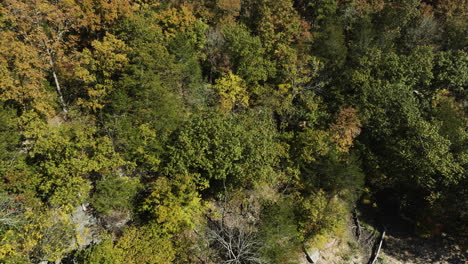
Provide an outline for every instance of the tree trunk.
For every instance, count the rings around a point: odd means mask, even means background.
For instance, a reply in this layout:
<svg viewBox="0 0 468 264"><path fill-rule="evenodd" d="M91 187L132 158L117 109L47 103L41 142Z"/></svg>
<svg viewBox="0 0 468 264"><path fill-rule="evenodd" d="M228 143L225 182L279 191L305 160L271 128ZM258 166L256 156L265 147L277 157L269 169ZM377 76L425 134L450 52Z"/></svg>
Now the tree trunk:
<svg viewBox="0 0 468 264"><path fill-rule="evenodd" d="M53 63L53 55L51 50L48 46L44 40L43 39L43 44L49 58L49 64L51 68L58 96L58 100L61 106L64 113L67 114L68 112L67 106L64 100L62 92L58 78L56 73L54 61Z"/></svg>
<svg viewBox="0 0 468 264"><path fill-rule="evenodd" d="M65 113L68 113L68 111L67 107L63 98L63 95L61 90L60 85L55 69L54 64L51 57L49 57L49 62L52 69L52 73L54 78L56 88L59 99L59 103L61 104L62 108Z"/></svg>

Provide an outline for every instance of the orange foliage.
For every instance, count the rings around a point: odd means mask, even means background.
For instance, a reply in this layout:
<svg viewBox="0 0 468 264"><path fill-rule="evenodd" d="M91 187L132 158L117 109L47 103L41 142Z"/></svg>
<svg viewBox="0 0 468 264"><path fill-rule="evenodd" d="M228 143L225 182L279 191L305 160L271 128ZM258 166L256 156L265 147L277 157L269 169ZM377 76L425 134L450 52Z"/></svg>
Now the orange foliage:
<svg viewBox="0 0 468 264"><path fill-rule="evenodd" d="M340 151L344 152L348 152L351 147L352 147L354 138L360 134L361 130L361 121L358 119L357 110L352 107L347 107L345 108L341 108L338 114L336 121L330 127L332 138L336 143Z"/></svg>
<svg viewBox="0 0 468 264"><path fill-rule="evenodd" d="M42 70L44 66L42 61L39 58L39 51L35 48L15 40L15 35L11 32L0 32L0 101L13 100L19 103L26 108L30 108L34 109L38 112L47 116L51 116L54 114L53 105L53 96L45 87L45 76Z"/></svg>

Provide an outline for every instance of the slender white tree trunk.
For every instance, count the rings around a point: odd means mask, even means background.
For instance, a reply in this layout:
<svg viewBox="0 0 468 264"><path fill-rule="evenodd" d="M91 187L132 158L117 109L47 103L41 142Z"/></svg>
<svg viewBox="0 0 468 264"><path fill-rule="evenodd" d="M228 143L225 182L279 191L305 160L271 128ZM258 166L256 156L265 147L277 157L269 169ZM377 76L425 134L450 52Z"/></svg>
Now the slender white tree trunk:
<svg viewBox="0 0 468 264"><path fill-rule="evenodd" d="M63 98L63 96L60 85L55 69L54 64L51 57L49 57L49 62L52 69L52 73L54 78L56 89L58 96L59 103L61 104L62 108L65 113L68 113L68 110L65 102Z"/></svg>
<svg viewBox="0 0 468 264"><path fill-rule="evenodd" d="M61 106L64 113L68 113L68 109L63 97L62 91L61 89L59 80L56 73L55 66L55 65L52 58L53 56L52 52L44 40L43 39L43 44L46 50L47 54L49 58L49 64L51 68L58 96L58 100Z"/></svg>

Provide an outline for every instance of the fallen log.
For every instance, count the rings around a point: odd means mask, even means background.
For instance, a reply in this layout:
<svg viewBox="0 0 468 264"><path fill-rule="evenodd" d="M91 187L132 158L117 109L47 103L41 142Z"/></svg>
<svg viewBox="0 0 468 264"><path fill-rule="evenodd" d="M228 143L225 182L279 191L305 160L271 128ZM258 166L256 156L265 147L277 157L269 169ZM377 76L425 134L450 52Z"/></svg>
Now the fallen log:
<svg viewBox="0 0 468 264"><path fill-rule="evenodd" d="M385 228L384 231L382 233L379 244L374 253L372 258L370 259L369 264L374 264L377 260L383 243L386 231L385 232Z"/></svg>

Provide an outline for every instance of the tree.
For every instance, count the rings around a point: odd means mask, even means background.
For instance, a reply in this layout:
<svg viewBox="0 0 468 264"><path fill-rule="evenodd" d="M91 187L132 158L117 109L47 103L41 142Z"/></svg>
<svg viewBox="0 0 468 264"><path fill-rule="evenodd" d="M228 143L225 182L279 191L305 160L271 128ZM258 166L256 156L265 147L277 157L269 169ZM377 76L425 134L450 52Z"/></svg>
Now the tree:
<svg viewBox="0 0 468 264"><path fill-rule="evenodd" d="M87 93L87 98L79 98L77 103L82 106L93 111L103 108L108 101L109 96L115 88L115 80L117 75L122 72L127 65L128 61L127 54L129 50L126 44L108 32L101 42L96 40L91 43L93 50L85 49L79 56L81 65L75 68L75 74L77 79L81 81L80 89L85 89Z"/></svg>
<svg viewBox="0 0 468 264"><path fill-rule="evenodd" d="M299 230L302 233L306 247L317 248L321 247L326 240L326 236L332 234L336 234L339 230L344 228L344 217L347 213L347 210L343 202L337 197L328 197L326 193L322 190L317 190L319 191L310 194L310 196L302 196L296 210L296 218L298 222Z"/></svg>
<svg viewBox="0 0 468 264"><path fill-rule="evenodd" d="M5 169L13 164L16 157L19 153L17 152L17 148L20 142L20 138L17 132L18 128L18 121L15 117L15 111L12 109L4 105L0 104L0 162L2 169L0 169L0 175L2 175Z"/></svg>
<svg viewBox="0 0 468 264"><path fill-rule="evenodd" d="M243 24L228 24L222 28L222 33L225 39L227 48L233 65L233 71L248 83L250 84L254 84L260 81L266 81L269 77L274 76L274 69L272 63L267 59L265 50L259 37L251 34Z"/></svg>
<svg viewBox="0 0 468 264"><path fill-rule="evenodd" d="M339 150L343 152L348 152L353 143L354 138L360 134L361 130L361 122L358 118L356 109L350 107L340 109L336 121L332 124L330 128L333 140L337 143Z"/></svg>
<svg viewBox="0 0 468 264"><path fill-rule="evenodd" d="M465 90L468 80L467 70L468 68L468 54L464 51L448 51L444 52L441 52L436 55L434 70L435 79L434 81L437 89L448 89L454 92L457 97L462 98L466 94Z"/></svg>
<svg viewBox="0 0 468 264"><path fill-rule="evenodd" d="M172 234L176 234L181 233L185 230L189 230L193 228L198 217L203 212L203 208L200 197L197 191L196 179L188 175L174 175L172 179L164 177L160 177L153 183L151 193L145 199L140 210L146 214L146 217L158 224L163 231Z"/></svg>
<svg viewBox="0 0 468 264"><path fill-rule="evenodd" d="M117 259L121 259L119 263L139 264L137 263L160 264L168 264L173 262L175 258L175 251L170 236L159 228L158 224L150 224L139 228L131 227L126 230L121 238L117 242L114 247L117 255Z"/></svg>
<svg viewBox="0 0 468 264"><path fill-rule="evenodd" d="M5 231L16 228L22 223L22 219L20 217L23 211L22 205L16 201L15 201L14 197L10 196L3 192L0 195L0 234L4 235Z"/></svg>
<svg viewBox="0 0 468 264"><path fill-rule="evenodd" d="M6 263L30 263L33 261L54 261L59 262L67 251L72 250L74 246L73 241L75 238L74 227L69 216L62 211L56 210L45 211L41 210L37 211L28 210L24 212L21 218L23 222L19 228L8 230L2 240L0 247L0 255Z"/></svg>
<svg viewBox="0 0 468 264"><path fill-rule="evenodd" d="M325 22L321 29L317 34L317 36L314 41L314 45L313 49L314 55L323 58L329 67L341 67L345 62L347 55L347 49L343 27L339 20L334 20L331 18Z"/></svg>
<svg viewBox="0 0 468 264"><path fill-rule="evenodd" d="M47 89L46 80L46 76L42 70L43 64L39 57L39 51L36 49L17 40L16 36L13 32L4 30L0 34L0 99L3 103L9 100L15 101L18 104L20 109L27 110L33 109L46 116L52 116L54 113L53 94Z"/></svg>
<svg viewBox="0 0 468 264"><path fill-rule="evenodd" d="M247 107L249 103L249 96L247 91L243 80L239 77L231 73L223 75L220 79L216 80L216 85L215 83L214 89L217 93L219 97L220 108L222 112L230 112L237 108Z"/></svg>
<svg viewBox="0 0 468 264"><path fill-rule="evenodd" d="M252 113L239 117L214 113L202 113L186 123L174 136L172 143L168 145L163 163L162 170L165 174L187 173L198 175L201 183L208 181L213 191L222 189L221 183L225 181L227 185L248 186L255 186L266 181L274 181L275 169L279 161L280 156L284 154L283 146L277 142L276 133L271 120L267 114L258 114Z"/></svg>
<svg viewBox="0 0 468 264"><path fill-rule="evenodd" d="M85 0L80 0L82 1L71 2L80 7L82 18L81 22L87 34L94 33L98 34L108 30L115 26L124 19L133 17L135 11L137 11L140 6L143 7L154 4L151 0L142 1L116 0L103 1Z"/></svg>
<svg viewBox="0 0 468 264"><path fill-rule="evenodd" d="M139 227L128 227L124 232L121 237L114 242L111 237L106 236L103 241L90 247L85 250L78 253L76 259L81 262L87 264L123 264L127 263L132 264L144 263L153 264L168 264L173 262L175 258L175 253L170 236L161 231L156 224Z"/></svg>
<svg viewBox="0 0 468 264"><path fill-rule="evenodd" d="M74 46L76 40L72 34L78 30L81 25L79 18L80 11L78 6L72 1L66 1L52 2L44 0L27 1L17 0L9 0L2 3L6 10L7 18L14 25L13 33L16 39L22 39L24 44L37 54L41 62L40 66L38 67L41 72L51 74L54 82L58 100L64 112L68 112L67 102L65 101L63 88L60 78L60 72L66 71L65 66L67 59L67 51Z"/></svg>
<svg viewBox="0 0 468 264"><path fill-rule="evenodd" d="M96 186L92 198L92 205L101 215L107 215L114 211L121 211L130 212L133 208L134 201L139 187L139 182L138 178L121 177L113 175L109 175L96 182Z"/></svg>
<svg viewBox="0 0 468 264"><path fill-rule="evenodd" d="M24 134L28 139L33 141L33 147L28 154L28 163L36 168L36 175L34 176L38 181L36 186L37 190L37 195L53 207L63 207L70 210L87 199L91 188L91 179L97 175L104 175L115 171L126 163L121 159L120 155L114 152L110 139L108 137L96 135L96 129L92 121L88 120L82 120L57 126L48 126L39 120L35 123L31 123L28 131Z"/></svg>
<svg viewBox="0 0 468 264"><path fill-rule="evenodd" d="M263 206L261 218L261 224L259 228L259 243L262 245L259 250L262 255L262 260L267 263L297 263L298 250L301 248L302 236L299 232L294 212L295 202L291 197L282 197L277 202L268 201L267 200Z"/></svg>

